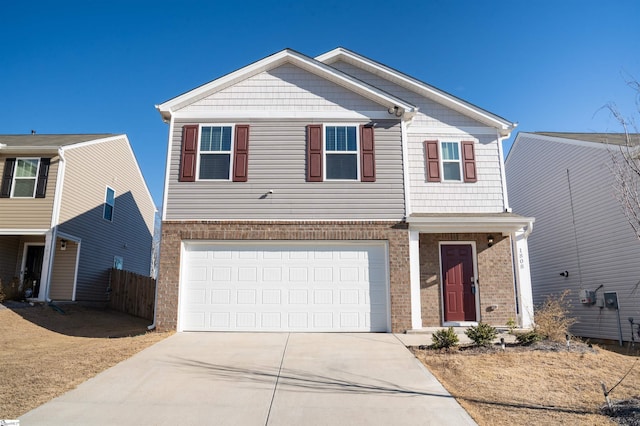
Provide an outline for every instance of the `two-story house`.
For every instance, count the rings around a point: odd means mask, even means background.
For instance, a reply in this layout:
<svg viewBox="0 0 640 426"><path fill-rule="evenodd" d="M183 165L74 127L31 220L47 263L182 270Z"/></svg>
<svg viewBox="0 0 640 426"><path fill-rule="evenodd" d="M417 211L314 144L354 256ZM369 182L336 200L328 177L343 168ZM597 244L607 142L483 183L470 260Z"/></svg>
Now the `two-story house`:
<svg viewBox="0 0 640 426"><path fill-rule="evenodd" d="M92 301L103 302L108 300L109 274L113 267L149 276L155 207L126 135L97 134L47 135L0 135L0 175L2 179L0 191L0 282L8 295L36 301Z"/></svg>
<svg viewBox="0 0 640 426"><path fill-rule="evenodd" d="M516 125L418 80L340 47L314 59L288 48L156 106L169 128L157 314L157 324L161 329L263 331L405 331L431 326L472 324L483 321L502 326L512 319L530 326L532 313L526 241L533 219L513 215L508 208L501 143Z"/></svg>

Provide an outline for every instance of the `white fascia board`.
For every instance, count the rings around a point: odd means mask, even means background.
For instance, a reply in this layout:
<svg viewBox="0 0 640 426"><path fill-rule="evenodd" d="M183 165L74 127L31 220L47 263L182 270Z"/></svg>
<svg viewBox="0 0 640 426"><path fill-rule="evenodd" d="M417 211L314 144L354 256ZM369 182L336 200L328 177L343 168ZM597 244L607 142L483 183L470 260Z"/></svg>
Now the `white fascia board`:
<svg viewBox="0 0 640 426"><path fill-rule="evenodd" d="M303 119L307 120L312 119L332 120L330 119L343 119L358 120L400 118L389 115L387 111L351 111L347 110L339 111L307 111L295 110L285 111L263 110L245 110L227 111L207 110L197 111L191 110L189 111L177 111L171 117L174 119L205 120L209 119L234 120Z"/></svg>
<svg viewBox="0 0 640 426"><path fill-rule="evenodd" d="M511 217L503 218L491 216L484 217L480 216L476 217L460 217L452 216L450 217L409 217L407 221L410 230L415 230L428 233L455 233L478 232L499 232L505 235L526 228L531 229L536 218L530 217Z"/></svg>
<svg viewBox="0 0 640 426"><path fill-rule="evenodd" d="M56 235L57 238L59 238L73 241L77 243L79 243L83 240L79 237L75 236L74 235L58 231Z"/></svg>
<svg viewBox="0 0 640 426"><path fill-rule="evenodd" d="M285 63L290 63L300 68L331 81L378 103L386 108L397 106L403 110L413 114L417 111L417 107L403 100L359 80L327 65L294 51L286 49L201 86L156 106L165 121L178 110L198 100L257 74L277 67Z"/></svg>
<svg viewBox="0 0 640 426"><path fill-rule="evenodd" d="M0 235L13 235L17 236L24 235L44 235L51 229L0 229Z"/></svg>
<svg viewBox="0 0 640 426"><path fill-rule="evenodd" d="M412 125L407 128L410 135L419 134L423 134L433 136L462 136L485 135L491 135L495 136L497 131L500 132L495 127L487 126L466 126L454 127L448 126L444 127L430 126L416 126Z"/></svg>
<svg viewBox="0 0 640 426"><path fill-rule="evenodd" d="M393 79L400 81L420 94L439 103L461 112L477 120L500 130L503 136L508 137L517 124L511 122L462 100L456 97L402 73L343 48L338 48L314 58L321 62L330 64L342 58L346 58L352 62L359 63L374 70L376 74L393 82Z"/></svg>

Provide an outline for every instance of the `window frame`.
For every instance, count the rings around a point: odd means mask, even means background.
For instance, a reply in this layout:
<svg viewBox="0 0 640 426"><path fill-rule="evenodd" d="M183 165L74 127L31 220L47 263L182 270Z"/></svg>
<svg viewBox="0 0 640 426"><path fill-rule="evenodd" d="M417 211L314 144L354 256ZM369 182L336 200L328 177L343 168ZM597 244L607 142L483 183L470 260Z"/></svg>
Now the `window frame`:
<svg viewBox="0 0 640 426"><path fill-rule="evenodd" d="M122 256L117 256L116 254L113 259L113 269L119 270L123 270L124 266L124 260Z"/></svg>
<svg viewBox="0 0 640 426"><path fill-rule="evenodd" d="M340 182L361 182L361 158L360 135L360 123L323 123L322 132L322 144L323 166L323 181ZM343 179L327 178L328 157L327 159L328 154L351 155L355 155L356 159L356 175L355 179ZM330 151L326 149L327 139L327 127L346 127L344 128L352 127L355 129L356 147L356 151Z"/></svg>
<svg viewBox="0 0 640 426"><path fill-rule="evenodd" d="M204 124L200 123L198 129L196 167L196 181L223 182L228 182L233 180L233 173L235 142L235 124L227 123L206 123ZM215 179L201 178L200 173L201 155L214 154L226 154L229 153L229 168L228 177L225 179ZM229 127L231 131L230 136L231 139L230 144L230 151L201 151L201 145L203 130L204 127L217 127L221 128L225 127Z"/></svg>
<svg viewBox="0 0 640 426"><path fill-rule="evenodd" d="M465 183L465 178L464 174L463 163L462 142L459 140L454 140L449 139L445 140L439 140L440 158L439 160L440 164L440 170L442 178L440 181L448 183ZM445 162L450 164L453 163L458 163L459 179L445 179L445 170L444 166ZM457 149L458 159L456 160L445 160L444 156L445 150L443 145L447 143L452 143L456 145Z"/></svg>
<svg viewBox="0 0 640 426"><path fill-rule="evenodd" d="M115 189L109 186L106 186L103 207L103 213L102 218L107 221L109 222L113 222L115 210L116 193ZM113 204L109 204L108 202L108 198L109 190L113 191ZM111 212L110 219L106 217L107 206L111 206Z"/></svg>
<svg viewBox="0 0 640 426"><path fill-rule="evenodd" d="M38 180L40 172L41 162L41 158L37 157L16 157L14 166L12 179L11 184L11 191L10 198L26 199L31 198L35 198L36 193L38 184ZM18 165L21 160L23 161L28 160L37 160L37 166L35 176L32 178L18 177L17 174ZM15 196L16 183L16 179L21 180L33 179L34 182L32 194L31 196Z"/></svg>

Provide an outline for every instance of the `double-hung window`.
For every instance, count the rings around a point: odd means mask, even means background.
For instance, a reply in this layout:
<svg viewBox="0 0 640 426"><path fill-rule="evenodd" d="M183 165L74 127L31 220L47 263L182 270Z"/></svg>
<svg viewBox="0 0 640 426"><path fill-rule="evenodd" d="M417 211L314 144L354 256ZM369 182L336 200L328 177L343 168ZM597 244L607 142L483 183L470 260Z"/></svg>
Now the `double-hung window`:
<svg viewBox="0 0 640 426"><path fill-rule="evenodd" d="M441 142L442 154L442 159L443 181L461 181L461 166L460 147L458 142Z"/></svg>
<svg viewBox="0 0 640 426"><path fill-rule="evenodd" d="M232 150L232 126L202 126L201 131L199 150L199 171L198 178L201 180L230 180L230 169Z"/></svg>
<svg viewBox="0 0 640 426"><path fill-rule="evenodd" d="M39 166L40 162L40 158L17 158L15 167L12 197L20 197L33 198L35 194Z"/></svg>
<svg viewBox="0 0 640 426"><path fill-rule="evenodd" d="M424 142L424 146L426 169L426 182L456 182L475 183L478 179L476 171L475 141L446 141L428 140Z"/></svg>
<svg viewBox="0 0 640 426"><path fill-rule="evenodd" d="M357 126L325 126L325 152L326 162L325 176L327 180L335 179L340 180L358 180L358 153Z"/></svg>

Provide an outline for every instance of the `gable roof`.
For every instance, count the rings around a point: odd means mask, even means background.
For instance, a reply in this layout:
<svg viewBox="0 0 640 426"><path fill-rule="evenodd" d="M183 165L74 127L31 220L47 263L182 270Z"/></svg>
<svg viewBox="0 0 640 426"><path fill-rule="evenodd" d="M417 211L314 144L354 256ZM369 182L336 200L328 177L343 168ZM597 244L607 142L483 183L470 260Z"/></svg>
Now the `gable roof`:
<svg viewBox="0 0 640 426"><path fill-rule="evenodd" d="M418 108L410 103L321 62L291 49L287 48L203 85L155 106L166 122L178 110L194 102L260 73L276 68L284 64L289 63L344 87L389 109L397 106L405 114L414 114Z"/></svg>
<svg viewBox="0 0 640 426"><path fill-rule="evenodd" d="M582 133L560 132L533 132L532 134L557 138L568 139L597 143L620 145L626 145L629 143L633 146L640 145L640 134L636 133L624 134L626 133Z"/></svg>
<svg viewBox="0 0 640 426"><path fill-rule="evenodd" d="M115 134L29 134L25 135L0 135L0 153L21 153L25 152L40 153L55 153L61 148L78 144L95 141L116 136Z"/></svg>
<svg viewBox="0 0 640 426"><path fill-rule="evenodd" d="M428 84L387 66L358 54L342 47L339 47L314 58L329 65L335 62L342 61L377 75L416 93L463 114L491 127L501 130L503 136L508 134L518 125L501 117Z"/></svg>

